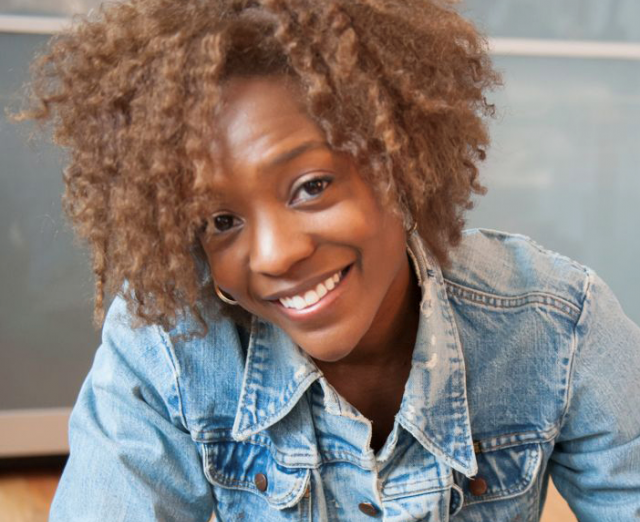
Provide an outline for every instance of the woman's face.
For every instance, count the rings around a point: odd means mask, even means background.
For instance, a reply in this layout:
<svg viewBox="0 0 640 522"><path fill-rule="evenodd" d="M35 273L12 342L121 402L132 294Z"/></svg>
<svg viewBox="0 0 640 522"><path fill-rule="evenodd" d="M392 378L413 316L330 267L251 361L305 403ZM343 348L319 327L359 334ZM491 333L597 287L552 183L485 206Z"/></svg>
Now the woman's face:
<svg viewBox="0 0 640 522"><path fill-rule="evenodd" d="M402 313L401 304L409 279L402 220L379 204L372 189L363 179L346 156L334 152L326 145L323 133L306 113L295 85L283 78L235 78L226 85L216 145L221 167L216 173L204 173L199 181L212 188L220 195L202 240L213 278L222 291L234 299L249 312L279 326L307 353L319 361L333 362L343 358L374 335L373 325Z"/></svg>

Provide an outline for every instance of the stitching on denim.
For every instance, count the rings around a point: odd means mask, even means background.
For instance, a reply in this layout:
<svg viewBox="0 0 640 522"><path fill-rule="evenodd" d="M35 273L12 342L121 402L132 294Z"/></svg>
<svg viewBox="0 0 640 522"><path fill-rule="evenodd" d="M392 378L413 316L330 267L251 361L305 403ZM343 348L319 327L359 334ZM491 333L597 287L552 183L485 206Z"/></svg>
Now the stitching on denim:
<svg viewBox="0 0 640 522"><path fill-rule="evenodd" d="M384 499L390 500L400 498L414 496L423 493L428 493L437 491L441 491L448 488L450 484L445 483L443 484L440 478L432 478L434 479L422 480L418 479L410 482L403 482L400 484L387 485L383 486L382 491ZM410 491L406 491L409 487L422 484L423 488ZM398 489L402 491L393 492ZM431 483L435 483L432 486Z"/></svg>
<svg viewBox="0 0 640 522"><path fill-rule="evenodd" d="M288 398L284 401L279 401L279 408L276 412L265 417L259 420L259 412L255 407L252 411L246 404L246 399L249 393L254 397L256 393L256 380L253 378L255 371L250 372L246 370L241 388L242 391L238 401L241 406L241 415L242 419L239 423L234 423L234 428L237 429L239 435L256 430L260 431L271 425L280 418L293 409L299 400L292 401L299 394L299 390L303 387L307 388L317 380L320 375L312 371L301 381L297 385L290 393ZM246 364L246 368L254 368L253 361L255 357L257 338L260 334L258 320L254 318L252 326ZM245 424L244 420L250 416L251 412L253 418L250 422L252 429L244 428L241 433L237 425L241 422ZM290 405L293 401L294 405Z"/></svg>
<svg viewBox="0 0 640 522"><path fill-rule="evenodd" d="M457 500L458 504L454 506L453 511L449 513L450 518L454 517L461 511L464 506L464 492L460 486L453 481L452 480L450 498L455 490L458 496ZM451 501L449 506L451 508Z"/></svg>
<svg viewBox="0 0 640 522"><path fill-rule="evenodd" d="M474 444L478 444L480 447L481 453L488 453L502 449L523 445L532 444L537 444L551 441L557 436L558 432L557 426L543 432L532 431L528 432L517 432L499 435L488 439L478 440L474 441ZM497 441L504 438L513 438L513 436L520 439L508 442L506 442L501 444L493 445L493 441Z"/></svg>
<svg viewBox="0 0 640 522"><path fill-rule="evenodd" d="M308 468L302 468L303 472L297 471L293 484L285 496L269 495L265 493L257 494L255 485L249 481L231 478L217 471L213 465L210 456L211 452L209 448L205 446L204 451L206 456L204 469L205 475L213 485L226 486L245 490L256 494L270 502L268 503L278 505L287 503L296 497L300 492L300 484L306 482L306 479L310 472Z"/></svg>
<svg viewBox="0 0 640 522"><path fill-rule="evenodd" d="M443 284L446 281L439 270L439 275L435 278L439 284L435 286L435 295L432 295L432 300L437 300L439 306L444 320L448 326L445 330L445 334L451 338L454 342L445 344L450 357L450 362L456 366L455 370L460 371L464 374L466 367L461 348L459 333L448 302L446 289ZM461 388L464 399L462 406L458 405L453 406L455 413L463 422L464 435L467 440L471 438L471 431L469 422L468 395L464 378L461 383ZM422 259L426 269L430 266L438 266L437 262L431 263L431 254L419 244L418 253ZM445 455L468 468L468 464L462 462L457 455L459 452L455 450L451 455L437 444L433 444ZM463 458L467 461L473 461L473 456L468 447L464 447ZM408 423L420 431L418 427L413 423L409 421Z"/></svg>
<svg viewBox="0 0 640 522"><path fill-rule="evenodd" d="M296 478L290 490L283 496L274 495L269 495L265 493L260 494L256 492L256 487L250 482L230 478L216 472L210 476L215 477L212 484L226 486L237 489L242 489L254 493L267 500L271 504L279 505L288 503L298 495L300 491L300 484L304 482L304 478Z"/></svg>
<svg viewBox="0 0 640 522"><path fill-rule="evenodd" d="M327 453L333 456L333 457L329 459L323 460L323 462L327 462L332 461L336 459L340 459L349 458L356 461L369 460L367 459L363 459L361 455L353 453L349 451L341 450L329 449L325 452Z"/></svg>
<svg viewBox="0 0 640 522"><path fill-rule="evenodd" d="M529 292L516 296L501 296L484 292L461 285L445 279L445 284L452 294L474 304L483 305L499 309L511 309L523 307L532 304L541 304L555 309L563 313L573 319L580 314L581 309L572 303L558 296L544 292Z"/></svg>
<svg viewBox="0 0 640 522"><path fill-rule="evenodd" d="M252 362L254 355L256 342L256 338L258 334L259 324L256 316L253 316L251 327L249 345L247 351L247 358L245 364L245 370L241 387L241 392L238 401L239 413L234 420L234 424L233 429L239 431L240 424L243 423L245 416L249 409L245 404L246 397L248 393L249 382L249 373L248 369L253 367Z"/></svg>
<svg viewBox="0 0 640 522"><path fill-rule="evenodd" d="M283 416L283 411L289 412L297 404L300 397L295 402L293 399L301 388L308 382L310 377L314 379L306 387L308 388L319 376L311 372L293 389L288 399L280 403L280 409L275 413L263 418L262 422L258 422L254 425L254 429L257 427L260 431L273 424L272 419L277 419ZM294 404L288 409L290 402L294 402ZM251 385L253 391L255 389L255 385Z"/></svg>
<svg viewBox="0 0 640 522"><path fill-rule="evenodd" d="M466 374L466 366L462 350L459 333L448 302L446 288L439 284L436 289L436 295L439 302L442 314L450 328L445 333L455 341L452 343L446 343L446 347L450 353L450 363L456 365L455 370L461 371L463 375ZM465 380L463 377L460 382L462 393L464 399L461 405L452 406L462 421L462 425L464 432L464 437L468 442L472 437L470 423L470 416L468 404L468 393ZM466 445L463 452L464 458L466 462L463 462L456 456L458 452L454 450L452 457L466 467L472 469L475 463L475 458L472 450ZM455 354L455 358L451 356Z"/></svg>
<svg viewBox="0 0 640 522"><path fill-rule="evenodd" d="M534 484L535 492L533 495L529 495L529 503L528 510L529 516L527 522L535 522L540 520L542 514L542 510L540 504L541 485L545 474L544 471L545 463L543 458L540 466L538 470L536 479L534 480ZM544 451L541 453L544 455Z"/></svg>
<svg viewBox="0 0 640 522"><path fill-rule="evenodd" d="M251 438L240 442L230 437L224 437L213 440L205 440L197 439L197 442L208 447L221 443L244 444L248 444L261 447L265 449L277 464L283 467L298 469L319 469L321 462L311 467L305 465L293 464L286 462L287 458L307 458L314 455L306 453L284 453L272 444Z"/></svg>
<svg viewBox="0 0 640 522"><path fill-rule="evenodd" d="M413 480L409 481L405 481L400 484L384 485L383 490L387 489L391 489L399 487L403 487L402 488L419 484L421 485L434 483L435 485L430 487L430 489L439 488L446 488L448 485L447 481L443 482L440 474L438 471L438 476L433 478L428 479L420 478Z"/></svg>
<svg viewBox="0 0 640 522"><path fill-rule="evenodd" d="M442 481L441 466L437 465L436 466L436 477L438 481L438 483L442 485Z"/></svg>
<svg viewBox="0 0 640 522"><path fill-rule="evenodd" d="M528 466L520 481L519 481L510 488L493 493L477 500L472 500L465 502L466 505L470 505L497 500L503 500L524 494L532 487L535 481L533 480L541 461L541 449L539 444L535 444L535 447L530 450L533 455L528 463Z"/></svg>
<svg viewBox="0 0 640 522"><path fill-rule="evenodd" d="M440 485L422 490L417 490L408 492L398 493L393 493L389 495L383 495L383 499L387 501L392 500L404 499L408 499L417 496L429 494L441 493L447 490L451 485Z"/></svg>
<svg viewBox="0 0 640 522"><path fill-rule="evenodd" d="M518 240L529 245L541 253L557 259L561 259L580 271L584 271L585 267L574 260L557 252L543 247L530 237L523 234L506 233L501 231L485 228L478 228L475 230L482 232L484 236L489 236L495 238L507 240ZM474 229L470 229L464 232L472 232ZM471 234L463 234L466 236Z"/></svg>
<svg viewBox="0 0 640 522"><path fill-rule="evenodd" d="M585 312L587 305L587 300L590 296L593 283L593 272L590 270L586 270L586 276L583 291L582 307L579 316L577 317L572 330L571 339L571 359L569 364L569 368L566 388L565 401L565 406L559 420L559 430L561 430L564 424L566 416L569 410L571 401L573 397L572 390L572 385L574 377L575 362L577 358L578 346L578 339L577 328L581 321Z"/></svg>
<svg viewBox="0 0 640 522"><path fill-rule="evenodd" d="M351 454L345 453L338 455L337 452L335 457L324 459L321 462L322 465L327 465L337 463L345 463L352 464L356 466L364 471L371 471L374 469L370 466L366 466L362 463L363 459L357 457Z"/></svg>
<svg viewBox="0 0 640 522"><path fill-rule="evenodd" d="M165 332L160 327L156 326L155 329L160 339L160 344L164 349L163 351L169 362L172 369L174 383L176 390L176 395L178 399L178 407L181 420L186 430L190 431L189 425L186 418L186 413L184 410L184 402L182 396L182 391L179 378L181 374L174 349L172 343Z"/></svg>
<svg viewBox="0 0 640 522"><path fill-rule="evenodd" d="M201 446L202 451L203 469L205 476L209 482L213 485L215 481L213 479L209 471L212 467L209 453L208 449L205 444Z"/></svg>
<svg viewBox="0 0 640 522"><path fill-rule="evenodd" d="M412 434L414 438L424 446L424 442L421 441L424 440L427 444L432 446L439 451L445 456L445 460L455 462L462 465L466 468L469 468L466 464L462 462L454 455L450 454L442 448L439 442L431 438L424 436L421 429L419 428L412 422L403 415L401 419L414 429L418 433L414 433L410 430L406 430Z"/></svg>

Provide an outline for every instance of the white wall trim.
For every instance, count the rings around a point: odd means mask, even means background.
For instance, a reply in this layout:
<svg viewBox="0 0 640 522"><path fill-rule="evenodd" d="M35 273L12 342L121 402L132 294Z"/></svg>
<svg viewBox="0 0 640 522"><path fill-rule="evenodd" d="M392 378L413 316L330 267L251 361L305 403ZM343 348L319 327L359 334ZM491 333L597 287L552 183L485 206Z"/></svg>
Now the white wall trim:
<svg viewBox="0 0 640 522"><path fill-rule="evenodd" d="M600 41L556 40L510 38L491 38L489 42L491 52L496 55L572 58L632 60L640 60L640 43Z"/></svg>
<svg viewBox="0 0 640 522"><path fill-rule="evenodd" d="M496 55L570 58L640 60L640 43L630 42L596 41L532 39L518 38L489 38L490 51ZM57 32L71 24L71 18L21 15L6 15L0 14L0 32L38 34L51 34Z"/></svg>
<svg viewBox="0 0 640 522"><path fill-rule="evenodd" d="M36 409L8 410L0 411L0 458L30 456L67 454L69 450L68 441L68 424L71 408L52 408L48 409Z"/></svg>
<svg viewBox="0 0 640 522"><path fill-rule="evenodd" d="M32 16L22 15L12 15L0 14L0 32L11 33L34 34L53 34L70 25L72 19L63 17Z"/></svg>

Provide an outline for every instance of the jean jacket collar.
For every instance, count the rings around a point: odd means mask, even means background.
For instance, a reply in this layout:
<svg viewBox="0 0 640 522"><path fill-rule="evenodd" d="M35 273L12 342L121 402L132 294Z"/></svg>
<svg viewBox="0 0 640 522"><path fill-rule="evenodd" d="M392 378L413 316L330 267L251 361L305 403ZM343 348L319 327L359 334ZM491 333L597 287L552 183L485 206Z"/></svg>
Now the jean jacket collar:
<svg viewBox="0 0 640 522"><path fill-rule="evenodd" d="M412 366L396 421L429 451L455 469L468 476L476 475L477 470L470 425L465 377L465 363L456 325L448 301L443 277L438 263L428 251L416 231L409 237L408 252L413 262L422 291L421 311L417 336L412 361ZM313 382L321 378L322 374L315 364L290 338L284 331L272 324L254 318L252 326L242 387L232 433L235 440L243 440L277 423L292 410Z"/></svg>

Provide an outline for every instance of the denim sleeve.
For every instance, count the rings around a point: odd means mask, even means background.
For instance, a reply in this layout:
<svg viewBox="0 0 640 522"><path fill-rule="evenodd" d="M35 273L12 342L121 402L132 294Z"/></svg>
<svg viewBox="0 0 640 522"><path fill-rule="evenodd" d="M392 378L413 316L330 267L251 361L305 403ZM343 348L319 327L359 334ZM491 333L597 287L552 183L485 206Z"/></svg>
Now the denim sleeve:
<svg viewBox="0 0 640 522"><path fill-rule="evenodd" d="M204 475L198 450L185 427L177 379L170 352L160 333L152 328L134 330L110 316L105 325L101 347L97 351L93 366L83 385L70 419L70 456L51 507L50 522L87 522L208 521L214 507L212 491Z"/></svg>
<svg viewBox="0 0 640 522"><path fill-rule="evenodd" d="M569 383L568 405L557 442L549 464L554 483L581 522L624 522L640 520L640 409L637 404L640 397L640 329L624 314L612 291L591 271L587 281L583 310L574 330L574 355Z"/></svg>

